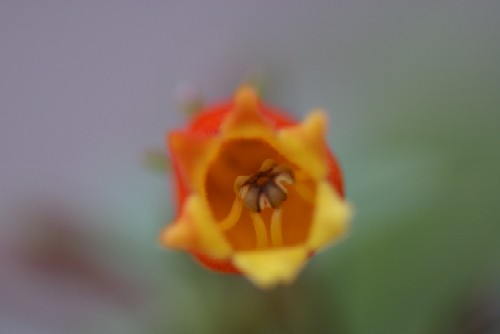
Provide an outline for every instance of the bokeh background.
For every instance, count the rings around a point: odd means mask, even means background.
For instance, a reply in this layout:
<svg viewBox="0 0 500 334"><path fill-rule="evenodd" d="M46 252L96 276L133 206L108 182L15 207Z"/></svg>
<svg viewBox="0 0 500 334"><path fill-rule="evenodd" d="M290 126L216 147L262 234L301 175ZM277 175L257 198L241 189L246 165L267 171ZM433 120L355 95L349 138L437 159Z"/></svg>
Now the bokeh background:
<svg viewBox="0 0 500 334"><path fill-rule="evenodd" d="M32 334L85 333L348 333L500 333L500 1L491 1L187 1L4 1L0 1L0 333ZM241 277L219 275L200 268L187 254L163 250L157 243L157 232L174 216L170 175L146 168L143 155L149 150L162 150L165 132L183 125L187 118L178 112L180 95L197 89L208 103L229 97L241 81L254 76L263 82L265 100L302 118L310 107L324 106L330 113L329 143L343 164L348 199L355 205L356 214L349 236L315 257L293 285L266 292L258 290Z"/></svg>

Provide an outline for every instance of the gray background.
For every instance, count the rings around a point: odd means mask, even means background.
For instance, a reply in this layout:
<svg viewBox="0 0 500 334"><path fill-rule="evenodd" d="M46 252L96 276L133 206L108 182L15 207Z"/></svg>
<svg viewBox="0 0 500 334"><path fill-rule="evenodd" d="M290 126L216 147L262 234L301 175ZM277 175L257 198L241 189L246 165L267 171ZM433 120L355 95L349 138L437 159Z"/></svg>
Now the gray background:
<svg viewBox="0 0 500 334"><path fill-rule="evenodd" d="M500 20L500 3L496 1L380 1L0 1L0 310L0 333L248 333L301 332L380 333L487 333L483 321L499 330L499 222ZM329 143L339 157L345 172L347 196L357 210L350 236L335 247L315 257L294 286L267 293L255 290L244 278L217 275L199 268L187 255L163 250L157 245L157 232L173 216L170 178L144 167L144 151L162 148L166 131L183 125L186 120L176 106L176 93L184 84L199 89L208 103L228 98L241 81L253 75L262 76L265 99L301 119L311 107L323 106L330 111Z"/></svg>

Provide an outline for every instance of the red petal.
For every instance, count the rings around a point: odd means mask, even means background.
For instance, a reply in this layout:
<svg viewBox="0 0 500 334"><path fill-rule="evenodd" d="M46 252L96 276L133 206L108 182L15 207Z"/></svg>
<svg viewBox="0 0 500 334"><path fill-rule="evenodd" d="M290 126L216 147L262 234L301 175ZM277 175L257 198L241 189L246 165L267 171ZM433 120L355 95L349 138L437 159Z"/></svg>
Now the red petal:
<svg viewBox="0 0 500 334"><path fill-rule="evenodd" d="M221 124L224 120L226 116L231 110L234 102L230 101L213 106L203 111L195 117L189 127L189 130L193 132L208 135L214 135L218 133ZM297 123L283 112L277 109L261 105L262 112L274 125L276 129L278 129L284 126L289 126Z"/></svg>
<svg viewBox="0 0 500 334"><path fill-rule="evenodd" d="M196 252L193 252L193 254L201 264L210 269L215 271L227 273L238 274L242 274L234 265L230 260L219 260L212 258L205 254Z"/></svg>

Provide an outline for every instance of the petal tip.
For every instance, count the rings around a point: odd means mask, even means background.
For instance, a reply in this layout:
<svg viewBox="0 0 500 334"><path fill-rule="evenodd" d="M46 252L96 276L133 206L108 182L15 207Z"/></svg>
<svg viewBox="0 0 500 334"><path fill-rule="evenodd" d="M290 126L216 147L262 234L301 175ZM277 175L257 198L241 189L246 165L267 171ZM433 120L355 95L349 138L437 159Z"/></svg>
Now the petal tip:
<svg viewBox="0 0 500 334"><path fill-rule="evenodd" d="M193 246L194 241L193 236L190 229L187 224L178 222L171 225L167 227L161 232L159 240L162 245L166 247L178 249L188 249Z"/></svg>
<svg viewBox="0 0 500 334"><path fill-rule="evenodd" d="M245 130L258 128L260 132L269 126L268 122L263 115L261 108L257 91L252 85L243 85L235 92L233 103L233 107L228 115L228 116L221 126L221 132L226 133L241 134L245 132Z"/></svg>
<svg viewBox="0 0 500 334"><path fill-rule="evenodd" d="M314 215L313 222L307 244L310 249L315 251L339 239L346 231L350 223L352 215L352 206L341 198L331 186L327 182L323 182L318 186L316 204L316 211Z"/></svg>
<svg viewBox="0 0 500 334"><path fill-rule="evenodd" d="M234 101L236 109L245 110L253 110L257 108L259 99L257 91L252 85L246 84L240 87L236 92L234 97Z"/></svg>
<svg viewBox="0 0 500 334"><path fill-rule="evenodd" d="M237 268L241 270L254 284L263 289L269 289L274 287L279 284L285 284L290 283L295 279L305 263L307 259L307 252L305 248L301 247L299 248L283 248L275 250L244 253L237 253L234 257L234 262Z"/></svg>
<svg viewBox="0 0 500 334"><path fill-rule="evenodd" d="M328 117L326 112L322 109L315 109L311 110L307 118L303 122L303 126L304 132L309 134L312 138L321 138L322 141L323 136L326 132L327 125L328 121Z"/></svg>
<svg viewBox="0 0 500 334"><path fill-rule="evenodd" d="M299 124L281 129L278 133L278 139L281 144L281 148L286 154L294 159L294 163L306 171L312 176L317 179L321 179L327 175L327 167L326 162L327 149L325 141L325 137L327 120L327 114L323 111L318 109L313 111Z"/></svg>

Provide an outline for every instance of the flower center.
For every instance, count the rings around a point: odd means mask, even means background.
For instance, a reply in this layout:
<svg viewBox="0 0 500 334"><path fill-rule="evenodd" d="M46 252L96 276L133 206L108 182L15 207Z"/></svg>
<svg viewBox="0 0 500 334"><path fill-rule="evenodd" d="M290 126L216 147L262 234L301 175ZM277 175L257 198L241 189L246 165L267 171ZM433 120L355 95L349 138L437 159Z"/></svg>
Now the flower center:
<svg viewBox="0 0 500 334"><path fill-rule="evenodd" d="M271 208L276 209L280 208L282 202L287 199L287 190L284 184L291 184L295 183L295 178L292 170L283 165L279 165L274 160L268 159L262 165L260 171L250 176L241 176L237 178L234 185L235 191L238 196L243 202L246 208L253 212L259 213L266 208Z"/></svg>
<svg viewBox="0 0 500 334"><path fill-rule="evenodd" d="M241 251L282 247L289 247L301 244L306 241L313 217L316 182L295 166L287 161L285 157L264 141L253 139L240 139L224 143L218 156L213 160L208 169L205 180L205 196L220 230L235 250Z"/></svg>
<svg viewBox="0 0 500 334"><path fill-rule="evenodd" d="M234 186L236 196L229 214L219 227L224 231L231 228L236 224L240 217L242 212L242 204L249 210L250 217L256 234L257 248L260 249L269 246L269 242L267 232L266 225L260 213L265 209L272 209L270 226L271 242L272 246L278 247L283 245L282 220L282 212L281 205L287 198L288 190L286 186L295 184L295 178L293 170L284 165L280 165L275 161L271 159L267 159L263 163L259 171L249 176L238 176L235 181ZM302 184L298 184L299 194L312 203L312 196L306 187Z"/></svg>

